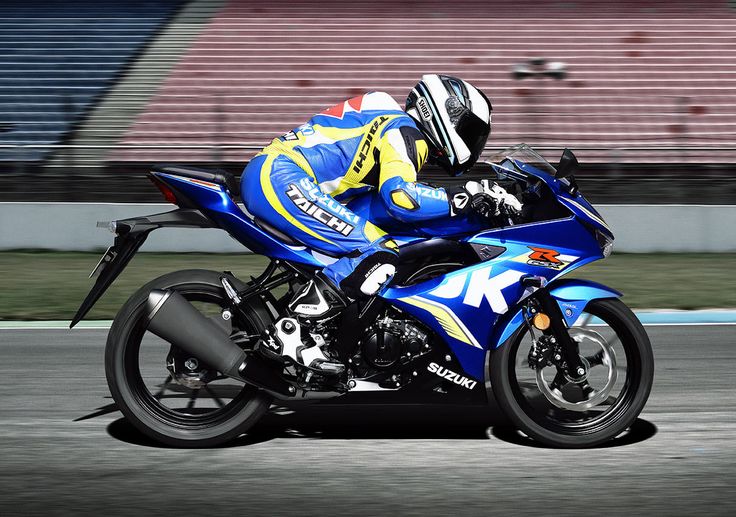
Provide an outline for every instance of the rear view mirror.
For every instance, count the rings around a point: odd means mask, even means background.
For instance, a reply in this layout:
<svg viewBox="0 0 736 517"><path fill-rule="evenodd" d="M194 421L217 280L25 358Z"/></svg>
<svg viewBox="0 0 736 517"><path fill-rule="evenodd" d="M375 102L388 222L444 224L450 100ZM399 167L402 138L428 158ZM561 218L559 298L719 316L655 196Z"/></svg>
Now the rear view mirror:
<svg viewBox="0 0 736 517"><path fill-rule="evenodd" d="M561 157L559 163L556 168L557 171L555 175L556 178L563 178L572 175L578 167L578 161L574 154L571 150L566 148L563 152Z"/></svg>

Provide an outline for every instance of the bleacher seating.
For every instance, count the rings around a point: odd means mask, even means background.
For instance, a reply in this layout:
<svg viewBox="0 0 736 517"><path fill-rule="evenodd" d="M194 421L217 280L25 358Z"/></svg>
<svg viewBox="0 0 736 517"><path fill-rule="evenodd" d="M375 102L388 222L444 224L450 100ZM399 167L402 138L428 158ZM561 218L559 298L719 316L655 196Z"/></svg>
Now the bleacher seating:
<svg viewBox="0 0 736 517"><path fill-rule="evenodd" d="M547 146L597 147L732 145L736 139L736 12L727 1L623 0L611 3L587 0L565 2L524 0L508 3L475 0L415 2L313 0L264 4L233 0L211 22L134 123L111 158L118 160L209 160L211 149L124 150L123 145L209 145L260 146L304 121L309 115L348 97L367 90L385 90L401 102L422 73L441 72L464 77L486 91L494 104L494 123L489 145L499 147L523 141ZM511 70L515 64L536 57L566 62L569 73L565 80L541 79L513 80ZM250 156L241 148L225 150L220 158L232 162ZM582 156L603 161L616 157L591 151ZM648 152L642 159L654 161L662 158Z"/></svg>
<svg viewBox="0 0 736 517"><path fill-rule="evenodd" d="M70 128L112 83L128 62L182 4L183 0L131 1L116 1L66 0L60 3L37 0L3 0L0 6L0 138L0 144L51 145L59 143ZM0 160L39 160L46 156L50 150L38 148L24 150L0 148Z"/></svg>

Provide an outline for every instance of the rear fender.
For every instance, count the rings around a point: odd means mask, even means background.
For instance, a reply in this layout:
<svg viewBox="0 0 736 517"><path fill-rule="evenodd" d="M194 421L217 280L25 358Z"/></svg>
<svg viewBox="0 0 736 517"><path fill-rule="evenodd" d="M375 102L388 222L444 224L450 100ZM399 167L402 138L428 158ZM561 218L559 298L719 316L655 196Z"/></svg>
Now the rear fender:
<svg viewBox="0 0 736 517"><path fill-rule="evenodd" d="M71 321L70 328L74 327L89 311L113 282L122 272L146 240L149 233L156 229L164 227L193 228L209 228L216 227L207 217L197 210L193 209L177 209L170 212L115 221L109 224L111 229L116 235L113 246L109 249L93 273L99 273L95 283Z"/></svg>
<svg viewBox="0 0 736 517"><path fill-rule="evenodd" d="M546 287L559 305L568 325L573 325L589 302L596 299L615 298L620 298L623 294L616 290L595 282L581 279L562 279L553 282ZM521 306L517 306L515 310L511 310L498 321L490 349L497 348L505 343L524 323L524 319Z"/></svg>

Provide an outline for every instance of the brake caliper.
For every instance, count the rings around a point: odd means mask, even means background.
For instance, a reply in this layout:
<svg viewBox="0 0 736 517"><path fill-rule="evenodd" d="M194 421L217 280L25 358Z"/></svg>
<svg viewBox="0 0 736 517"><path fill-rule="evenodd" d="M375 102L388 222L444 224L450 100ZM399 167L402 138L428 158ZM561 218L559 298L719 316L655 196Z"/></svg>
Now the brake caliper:
<svg viewBox="0 0 736 517"><path fill-rule="evenodd" d="M530 368L537 370L549 366L553 364L552 360L554 349L554 345L550 341L550 337L546 335L543 335L534 340L528 355L528 363Z"/></svg>

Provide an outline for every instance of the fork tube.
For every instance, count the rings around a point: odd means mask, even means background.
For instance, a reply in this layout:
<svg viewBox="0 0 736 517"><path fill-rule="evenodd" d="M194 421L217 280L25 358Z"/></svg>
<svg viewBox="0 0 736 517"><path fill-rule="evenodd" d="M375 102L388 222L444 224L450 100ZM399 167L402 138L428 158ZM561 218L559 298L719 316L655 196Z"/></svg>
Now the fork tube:
<svg viewBox="0 0 736 517"><path fill-rule="evenodd" d="M568 331L568 327L561 310L558 304L550 295L547 289L543 288L536 291L535 295L541 306L543 312L550 317L550 325L553 335L558 341L561 347L565 361L567 365L567 374L572 379L577 379L582 378L585 374L585 369L580 359L576 342L572 339Z"/></svg>

